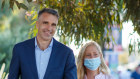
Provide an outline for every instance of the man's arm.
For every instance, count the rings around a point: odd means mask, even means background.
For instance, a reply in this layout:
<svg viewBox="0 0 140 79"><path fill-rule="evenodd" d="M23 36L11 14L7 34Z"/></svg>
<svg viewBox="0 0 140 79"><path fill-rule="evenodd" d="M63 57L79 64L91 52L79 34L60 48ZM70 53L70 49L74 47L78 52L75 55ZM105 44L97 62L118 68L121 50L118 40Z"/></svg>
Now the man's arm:
<svg viewBox="0 0 140 79"><path fill-rule="evenodd" d="M12 59L10 65L9 74L8 79L19 79L19 72L20 68L19 63L19 58L16 46L13 48L13 54Z"/></svg>
<svg viewBox="0 0 140 79"><path fill-rule="evenodd" d="M64 79L77 79L77 70L75 62L75 58L73 53L72 50L69 54L69 56L68 56L65 68L64 75Z"/></svg>

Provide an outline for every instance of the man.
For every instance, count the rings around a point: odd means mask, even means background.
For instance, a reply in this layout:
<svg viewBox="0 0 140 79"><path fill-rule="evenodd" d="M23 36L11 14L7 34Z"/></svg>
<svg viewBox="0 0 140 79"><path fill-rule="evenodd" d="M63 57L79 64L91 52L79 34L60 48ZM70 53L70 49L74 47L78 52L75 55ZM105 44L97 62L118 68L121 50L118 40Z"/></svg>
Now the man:
<svg viewBox="0 0 140 79"><path fill-rule="evenodd" d="M57 26L59 17L57 11L56 11L52 9L45 8L41 10L38 15L38 19L36 23L36 26L38 30L37 36L35 38L27 40L23 42L19 43L14 46L13 52L13 56L11 61L8 79L19 79L19 76L21 76L21 79L77 79L77 72L75 63L75 59L73 53L73 52L71 49L57 41L52 37L54 36Z"/></svg>

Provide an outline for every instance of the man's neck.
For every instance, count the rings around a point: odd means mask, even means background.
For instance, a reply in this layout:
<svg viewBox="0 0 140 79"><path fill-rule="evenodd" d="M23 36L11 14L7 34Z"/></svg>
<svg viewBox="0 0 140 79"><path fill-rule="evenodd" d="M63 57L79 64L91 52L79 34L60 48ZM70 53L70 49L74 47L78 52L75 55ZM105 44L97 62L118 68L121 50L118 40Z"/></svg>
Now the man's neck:
<svg viewBox="0 0 140 79"><path fill-rule="evenodd" d="M39 37L37 37L36 40L37 40L37 44L41 50L45 50L47 47L48 49L48 47L51 42L51 40L44 40Z"/></svg>

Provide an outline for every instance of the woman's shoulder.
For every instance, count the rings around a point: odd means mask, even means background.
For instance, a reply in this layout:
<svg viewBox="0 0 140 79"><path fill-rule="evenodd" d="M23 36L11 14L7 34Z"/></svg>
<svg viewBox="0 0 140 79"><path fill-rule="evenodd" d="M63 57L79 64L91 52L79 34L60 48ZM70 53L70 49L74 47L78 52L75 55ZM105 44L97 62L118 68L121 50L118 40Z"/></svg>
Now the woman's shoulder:
<svg viewBox="0 0 140 79"><path fill-rule="evenodd" d="M102 79L115 79L109 74L107 74L100 72L100 76L104 78Z"/></svg>
<svg viewBox="0 0 140 79"><path fill-rule="evenodd" d="M99 74L95 76L95 79L114 79L111 75L102 73L101 71ZM84 79L87 79L87 76L85 75Z"/></svg>

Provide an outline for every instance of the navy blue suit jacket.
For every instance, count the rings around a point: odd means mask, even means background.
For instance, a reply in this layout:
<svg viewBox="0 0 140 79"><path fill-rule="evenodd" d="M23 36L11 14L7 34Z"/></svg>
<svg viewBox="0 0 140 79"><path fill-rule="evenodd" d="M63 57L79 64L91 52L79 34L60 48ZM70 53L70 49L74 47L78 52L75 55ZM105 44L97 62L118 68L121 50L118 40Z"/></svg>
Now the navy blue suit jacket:
<svg viewBox="0 0 140 79"><path fill-rule="evenodd" d="M10 66L8 79L19 79L19 76L21 76L21 79L38 79L37 69L36 65L35 52L35 38L33 38L20 43L16 44L13 49L13 54ZM75 59L73 53L73 51L71 49L57 41L53 38L54 40L51 54L46 71L44 77L44 79L77 79L77 71L75 63Z"/></svg>

